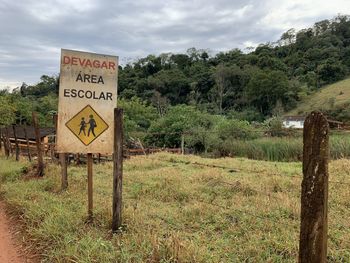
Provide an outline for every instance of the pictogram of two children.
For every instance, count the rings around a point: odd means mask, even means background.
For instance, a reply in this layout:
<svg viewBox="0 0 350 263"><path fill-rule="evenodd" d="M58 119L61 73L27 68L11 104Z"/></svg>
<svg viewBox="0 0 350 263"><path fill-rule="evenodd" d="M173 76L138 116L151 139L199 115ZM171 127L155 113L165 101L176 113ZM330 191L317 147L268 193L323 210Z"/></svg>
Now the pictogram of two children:
<svg viewBox="0 0 350 263"><path fill-rule="evenodd" d="M87 135L89 138L91 132L93 136L96 137L94 130L97 126L95 119L94 120L93 115L89 115L89 121L87 122L85 122L85 118L83 117L82 116L81 121L79 125L80 126L80 130L78 135L80 135L82 131L83 133L86 137L86 133L85 130L87 125L89 125L88 133Z"/></svg>

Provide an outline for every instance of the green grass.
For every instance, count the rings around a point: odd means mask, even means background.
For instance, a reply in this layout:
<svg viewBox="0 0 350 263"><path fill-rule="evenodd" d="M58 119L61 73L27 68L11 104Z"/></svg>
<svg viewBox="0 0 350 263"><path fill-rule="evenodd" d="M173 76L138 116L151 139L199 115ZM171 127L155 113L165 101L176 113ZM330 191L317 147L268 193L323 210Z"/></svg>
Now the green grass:
<svg viewBox="0 0 350 263"><path fill-rule="evenodd" d="M297 162L288 163L257 161L240 158L209 159L193 156L181 156L169 154L156 154L156 155L136 157L126 161L124 167L123 206L123 231L117 235L112 235L110 231L111 219L112 167L110 163L94 165L94 224L87 224L87 184L86 167L69 166L69 189L65 192L60 192L59 167L50 164L46 169L46 176L41 179L24 179L19 174L25 163L18 164L11 160L0 159L0 173L2 180L0 191L7 202L24 220L29 237L43 257L44 262L200 262L296 262L298 249L300 202L301 164ZM349 186L330 183L329 216L329 262L350 262L350 215ZM350 161L343 159L330 163L330 178L334 181L346 181L350 183ZM189 164L194 162L211 165L217 165L235 168L239 172L233 172L228 169L209 167Z"/></svg>
<svg viewBox="0 0 350 263"><path fill-rule="evenodd" d="M250 158L251 159L273 161L300 161L302 157L303 147L302 137L284 137L280 138L276 137L270 137L268 138L262 138L244 141L242 140L234 140L226 142L223 146L223 150L233 156ZM330 155L332 159L337 159L350 157L350 135L348 134L332 134L330 137Z"/></svg>
<svg viewBox="0 0 350 263"><path fill-rule="evenodd" d="M306 97L298 106L298 107L290 111L287 115L298 115L310 112L314 110L328 110L332 109L332 99L334 103L333 107L338 107L342 105L350 102L350 79L346 79L333 84L329 85L323 88L319 91Z"/></svg>

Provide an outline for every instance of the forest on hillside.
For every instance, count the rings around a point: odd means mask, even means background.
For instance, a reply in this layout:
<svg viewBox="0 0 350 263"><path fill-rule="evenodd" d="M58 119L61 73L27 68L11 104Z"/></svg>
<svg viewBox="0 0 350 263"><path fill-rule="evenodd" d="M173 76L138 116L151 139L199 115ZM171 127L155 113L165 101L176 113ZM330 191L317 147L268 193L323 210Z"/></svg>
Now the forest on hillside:
<svg viewBox="0 0 350 263"><path fill-rule="evenodd" d="M186 53L180 54L166 53L158 55L149 55L119 68L118 83L118 106L125 108L125 124L127 134L136 134L150 144L178 146L180 142L179 136L170 134L159 137L147 135L147 133L180 133L186 131L197 132L196 136L192 137L192 144L199 149L207 151L211 144L220 140L220 136L200 136L202 132L212 131L225 136L243 139L252 139L256 137L252 123L256 126L269 128L278 126L275 118L294 108L300 100L324 86L346 78L350 71L350 16L340 15L332 19L317 22L312 27L298 31L291 29L282 34L278 41L262 44L247 53L238 49L212 54L209 50L188 49ZM57 112L58 76L48 76L44 75L36 85L23 84L11 92L5 88L0 91L0 125L31 123L31 111L39 112L41 126L52 126L52 115ZM341 109L344 122L350 120L350 110Z"/></svg>

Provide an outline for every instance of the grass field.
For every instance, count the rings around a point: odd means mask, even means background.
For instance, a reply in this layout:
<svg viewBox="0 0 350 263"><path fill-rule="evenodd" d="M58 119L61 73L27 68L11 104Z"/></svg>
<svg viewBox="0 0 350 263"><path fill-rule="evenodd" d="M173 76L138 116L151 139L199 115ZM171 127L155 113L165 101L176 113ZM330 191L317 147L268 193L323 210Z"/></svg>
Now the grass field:
<svg viewBox="0 0 350 263"><path fill-rule="evenodd" d="M229 140L222 148L227 152L231 154L231 156L246 157L250 159L272 161L298 161L302 159L303 145L303 139L301 135L300 137L269 137L243 141L244 140ZM347 132L341 132L331 131L330 140L330 158L335 159L346 158L350 157L350 134Z"/></svg>
<svg viewBox="0 0 350 263"><path fill-rule="evenodd" d="M342 81L337 82L334 84L329 85L323 88L319 91L306 97L302 102L298 104L297 108L294 109L286 115L298 115L310 112L314 110L328 110L334 107L340 106L346 103L350 103L350 78Z"/></svg>
<svg viewBox="0 0 350 263"><path fill-rule="evenodd" d="M9 205L25 222L29 239L42 254L44 262L213 262L296 262L298 252L301 172L301 163L293 162L288 163L257 161L240 158L209 159L193 156L182 156L162 153L156 155L136 157L126 161L124 166L123 205L123 228L118 235L112 235L110 231L111 218L112 166L108 163L94 166L94 210L95 216L93 224L86 224L87 208L87 179L85 167L69 166L69 187L67 192L60 192L59 168L54 165L47 165L45 178L40 179L21 177L20 173L27 164L0 159L1 194ZM330 162L330 180L349 183L330 183L329 204L329 262L350 262L350 160L343 159ZM206 166L198 164L225 166L227 169Z"/></svg>

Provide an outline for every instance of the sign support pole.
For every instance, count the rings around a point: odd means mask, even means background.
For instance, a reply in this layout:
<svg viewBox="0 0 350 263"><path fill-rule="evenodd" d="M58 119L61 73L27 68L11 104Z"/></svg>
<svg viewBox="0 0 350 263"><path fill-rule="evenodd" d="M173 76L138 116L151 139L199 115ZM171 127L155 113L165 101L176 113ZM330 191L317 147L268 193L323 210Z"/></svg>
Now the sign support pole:
<svg viewBox="0 0 350 263"><path fill-rule="evenodd" d="M61 167L61 191L63 191L67 189L68 187L68 181L67 162L67 154L65 153L59 153L59 163ZM57 133L58 115L56 114L54 115L53 116L53 120L55 127L56 135L55 142L57 145ZM52 158L54 158L53 156Z"/></svg>
<svg viewBox="0 0 350 263"><path fill-rule="evenodd" d="M87 159L88 177L88 219L91 223L93 216L93 158L92 153L88 153L87 155Z"/></svg>
<svg viewBox="0 0 350 263"><path fill-rule="evenodd" d="M61 190L63 191L67 189L68 185L67 167L67 155L64 153L60 153L59 155L59 159L61 167Z"/></svg>

